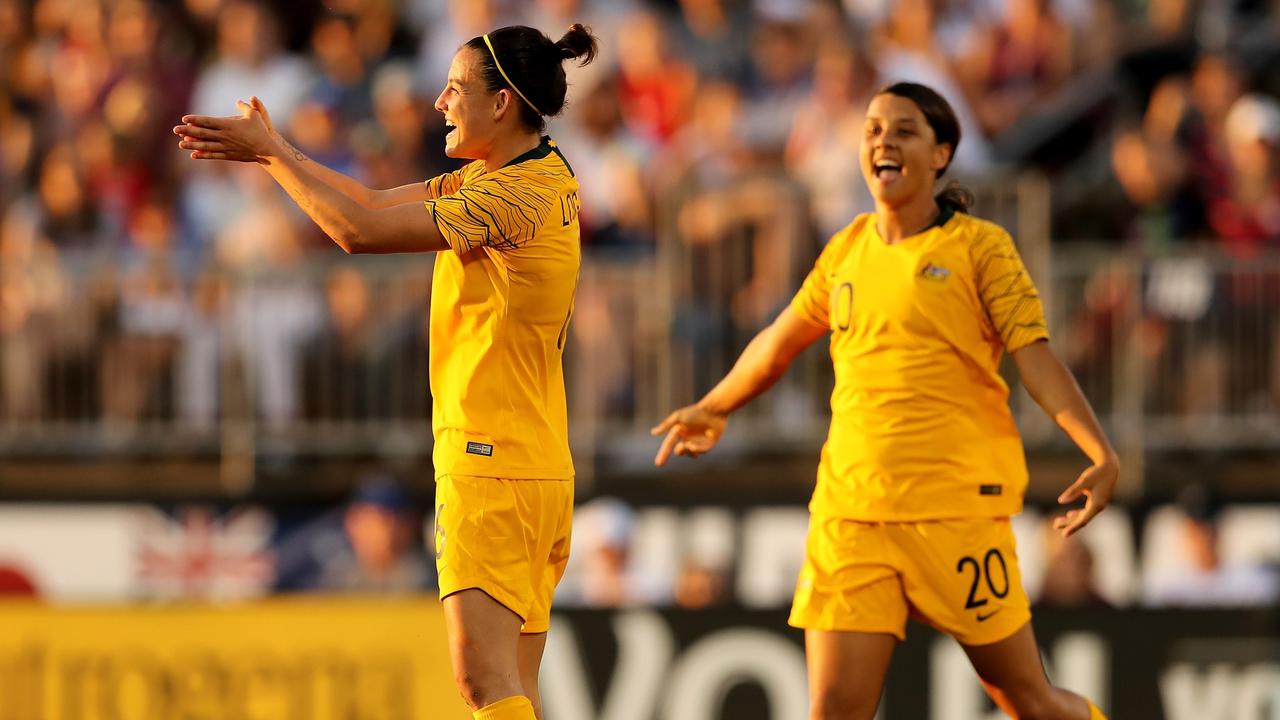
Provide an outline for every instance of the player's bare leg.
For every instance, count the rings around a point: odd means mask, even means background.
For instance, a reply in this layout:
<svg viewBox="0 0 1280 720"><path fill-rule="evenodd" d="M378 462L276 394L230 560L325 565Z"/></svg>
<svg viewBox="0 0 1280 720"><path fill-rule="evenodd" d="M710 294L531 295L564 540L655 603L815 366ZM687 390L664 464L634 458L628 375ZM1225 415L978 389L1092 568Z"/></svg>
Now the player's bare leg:
<svg viewBox="0 0 1280 720"><path fill-rule="evenodd" d="M988 692L1000 708L1016 720L1089 720L1091 716L1089 704L1084 698L1051 685L1044 670L1032 628L1029 622L1010 637L993 644L963 647Z"/></svg>
<svg viewBox="0 0 1280 720"><path fill-rule="evenodd" d="M512 611L479 589L466 589L444 598L443 605L452 662L457 686L464 699L474 711L503 699L524 694L517 653L522 619Z"/></svg>
<svg viewBox="0 0 1280 720"><path fill-rule="evenodd" d="M806 630L806 654L809 676L810 720L872 720L879 703L884 680L897 640L892 634Z"/></svg>
<svg viewBox="0 0 1280 720"><path fill-rule="evenodd" d="M547 638L547 632L539 633L521 634L518 641L517 650L520 680L524 690L524 694L531 701L538 719L542 719L539 684L539 673L540 665Z"/></svg>

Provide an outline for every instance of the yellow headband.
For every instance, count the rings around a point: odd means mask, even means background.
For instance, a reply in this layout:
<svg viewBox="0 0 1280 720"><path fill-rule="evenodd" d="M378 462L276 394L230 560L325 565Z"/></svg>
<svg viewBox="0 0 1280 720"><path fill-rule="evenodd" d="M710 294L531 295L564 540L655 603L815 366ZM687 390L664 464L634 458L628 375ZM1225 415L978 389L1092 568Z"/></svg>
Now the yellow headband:
<svg viewBox="0 0 1280 720"><path fill-rule="evenodd" d="M544 115L518 88L512 81L502 68L488 34L483 35L484 41L490 52L494 60L495 65L501 75L512 89L520 98L540 115Z"/></svg>

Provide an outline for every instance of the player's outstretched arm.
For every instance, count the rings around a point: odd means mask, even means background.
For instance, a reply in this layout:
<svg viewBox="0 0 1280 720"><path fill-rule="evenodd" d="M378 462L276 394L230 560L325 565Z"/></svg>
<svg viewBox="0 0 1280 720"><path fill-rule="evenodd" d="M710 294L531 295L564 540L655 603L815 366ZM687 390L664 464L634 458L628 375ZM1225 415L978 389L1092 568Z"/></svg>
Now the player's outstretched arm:
<svg viewBox="0 0 1280 720"><path fill-rule="evenodd" d="M366 207L343 192L324 182L310 170L315 164L295 156L271 131L261 112L250 104L239 101L240 116L218 117L188 115L183 118L184 125L174 129L182 135L193 137L196 128L203 129L204 142L217 142L229 158L255 158L300 207L341 247L349 253L384 253L438 251L448 247L431 217L420 204L414 202L382 208Z"/></svg>
<svg viewBox="0 0 1280 720"><path fill-rule="evenodd" d="M755 336L740 356L731 370L712 390L697 403L677 410L650 431L652 436L666 435L655 457L655 464L662 467L672 454L695 458L713 448L723 433L730 414L773 385L783 374L797 355L827 331L805 320L788 307L767 327Z"/></svg>
<svg viewBox="0 0 1280 720"><path fill-rule="evenodd" d="M310 172L321 181L339 191L366 208L378 209L411 202L419 202L429 199L425 183L413 183L386 190L375 190L364 185L355 179L313 161L286 140L276 129L264 104L255 95L247 103L259 113L273 139L300 162L308 163ZM174 127L174 132L182 138L179 145L182 149L191 150L191 159L245 162L262 162L262 158L246 152L232 144L220 139L216 130L189 123Z"/></svg>
<svg viewBox="0 0 1280 720"><path fill-rule="evenodd" d="M1021 348L1012 353L1024 385L1033 399L1067 434L1093 462L1058 498L1059 504L1070 504L1083 496L1086 500L1084 507L1070 510L1064 516L1054 519L1054 527L1067 537L1075 533L1109 505L1119 473L1119 462L1115 451L1106 437L1093 411L1070 372L1054 354L1047 341L1041 340Z"/></svg>

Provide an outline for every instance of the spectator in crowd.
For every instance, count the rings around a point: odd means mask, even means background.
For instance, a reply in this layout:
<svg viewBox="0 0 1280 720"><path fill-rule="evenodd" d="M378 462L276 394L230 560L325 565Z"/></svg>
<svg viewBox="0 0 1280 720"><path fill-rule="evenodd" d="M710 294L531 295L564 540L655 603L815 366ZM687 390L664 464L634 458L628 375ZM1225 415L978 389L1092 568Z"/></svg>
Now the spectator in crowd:
<svg viewBox="0 0 1280 720"><path fill-rule="evenodd" d="M479 36L504 24L498 20L505 9L501 0L445 0L444 2L420 3L421 9L416 11L423 16L420 22L422 30L416 69L414 75L423 80L447 77L452 59L458 48L471 38ZM418 91L424 94L437 92L437 87L419 87Z"/></svg>
<svg viewBox="0 0 1280 720"><path fill-rule="evenodd" d="M1043 580L1036 602L1038 607L1073 608L1105 608L1111 605L1098 591L1093 553L1085 542L1077 537L1064 538L1047 523L1044 527L1047 549L1047 559Z"/></svg>
<svg viewBox="0 0 1280 720"><path fill-rule="evenodd" d="M8 421L31 421L45 416L44 370L48 366L51 345L54 340L52 321L66 299L67 289L56 246L39 232L34 213L15 206L0 222L0 417Z"/></svg>
<svg viewBox="0 0 1280 720"><path fill-rule="evenodd" d="M854 45L842 40L828 40L818 47L812 92L798 111L788 139L785 153L786 167L805 187L809 197L810 211L820 242L824 243L858 214L874 210L873 201L854 159L861 143L865 106L881 80L874 66ZM832 158L848 158L848 162L832 162Z"/></svg>
<svg viewBox="0 0 1280 720"><path fill-rule="evenodd" d="M616 77L605 77L581 96L568 110L570 123L556 131L559 143L574 150L574 169L579 179L584 250L593 256L628 260L653 251L654 211L646 169L647 159L657 148L627 132L622 113L617 100L619 84Z"/></svg>
<svg viewBox="0 0 1280 720"><path fill-rule="evenodd" d="M0 96L0 208L8 207L20 194L23 189L23 182L28 174L36 156L36 129L30 115L21 111L6 98Z"/></svg>
<svg viewBox="0 0 1280 720"><path fill-rule="evenodd" d="M676 19L675 32L678 38L676 45L682 49L701 79L739 84L746 82L750 60L750 18L746 13L734 12L732 0L679 0L679 13Z"/></svg>
<svg viewBox="0 0 1280 720"><path fill-rule="evenodd" d="M1064 85L1073 70L1073 37L1070 26L1055 14L1050 0L1010 0L1005 18L981 31L968 56L957 64L983 131L991 137L1002 132L1018 119L1034 111Z"/></svg>
<svg viewBox="0 0 1280 720"><path fill-rule="evenodd" d="M378 387L377 358L372 355L378 348L372 340L377 329L371 309L373 292L364 274L348 266L338 266L331 271L326 283L327 319L322 330L308 341L304 350L303 395L307 418L334 421L349 421L373 418L378 409L375 404L384 396Z"/></svg>
<svg viewBox="0 0 1280 720"><path fill-rule="evenodd" d="M680 567L676 580L673 599L676 606L687 609L701 609L723 605L730 602L730 588L728 575L720 568L712 567L692 559L687 559Z"/></svg>
<svg viewBox="0 0 1280 720"><path fill-rule="evenodd" d="M1145 371L1152 370L1158 356L1156 349L1164 339L1164 327L1141 316L1141 290L1123 260L1108 261L1088 276L1078 302L1068 318L1062 350L1064 361L1091 398L1096 398L1095 410L1104 415L1114 409L1111 403L1115 388L1116 358L1119 348L1138 340L1147 353L1140 357ZM1135 318L1137 325L1131 331Z"/></svg>
<svg viewBox="0 0 1280 720"><path fill-rule="evenodd" d="M1251 264L1265 254L1275 254L1280 248L1280 100L1261 94L1246 94L1234 101L1224 123L1230 176L1227 185L1218 187L1209 204L1209 221L1227 254L1244 262L1221 280L1217 341L1226 356L1222 382L1228 388L1229 402L1224 409L1235 413L1273 412L1280 404L1280 365L1276 361L1280 345L1280 274L1268 266ZM1232 335L1233 328L1248 328L1244 332Z"/></svg>
<svg viewBox="0 0 1280 720"><path fill-rule="evenodd" d="M604 608L628 607L640 604L669 603L671 598L670 578L654 572L646 572L635 553L635 540L638 529L636 512L624 502L612 497L599 497L576 507L574 513L574 531L569 565L557 590L556 605Z"/></svg>
<svg viewBox="0 0 1280 720"><path fill-rule="evenodd" d="M217 115L229 112L246 88L252 88L273 110L275 121L288 128L294 112L310 93L315 80L314 72L305 59L282 50L279 19L271 5L263 0L226 0L218 11L216 58L198 73L191 98L190 111L202 114ZM190 170L184 188L184 208L198 243L203 244L223 233L232 219L241 214L248 202L244 192L253 168L201 165Z"/></svg>
<svg viewBox="0 0 1280 720"><path fill-rule="evenodd" d="M434 113L415 89L412 68L405 62L393 61L384 64L374 73L372 86L373 116L356 125L351 136L354 151L357 157L357 175L374 186L389 187L415 182L453 168L437 149L442 147L446 129L438 113Z"/></svg>
<svg viewBox="0 0 1280 720"><path fill-rule="evenodd" d="M83 171L71 143L59 143L46 153L38 171L37 193L41 230L63 248L91 248L97 244L105 229L99 224L94 197L90 194Z"/></svg>
<svg viewBox="0 0 1280 720"><path fill-rule="evenodd" d="M1146 251L1163 252L1175 245L1204 235L1203 204L1190 181L1190 162L1186 152L1176 144L1175 129L1165 117L1180 115L1183 91L1180 80L1173 78L1159 85L1149 104L1142 126L1121 131L1111 147L1111 165L1121 191L1111 196L1127 201L1127 207L1113 209L1110 214L1116 223L1105 231Z"/></svg>
<svg viewBox="0 0 1280 720"><path fill-rule="evenodd" d="M175 412L181 426L191 430L208 432L215 429L221 403L224 338L221 318L226 307L228 290L224 279L215 272L203 271L192 282L187 306L181 324L181 341L175 368Z"/></svg>
<svg viewBox="0 0 1280 720"><path fill-rule="evenodd" d="M165 131L170 119L184 111L196 76L191 48L178 33L178 26L171 22L173 15L163 6L141 0L119 0L107 6L106 47L111 59L111 71L107 77L102 104L102 125L110 134L110 142L94 140L99 148L111 150L110 159L125 183L90 168L89 180L96 196L105 194L103 185L119 184L115 210L122 214L118 227L127 229L134 211L159 190L171 194L174 171ZM81 153L90 151L82 146Z"/></svg>
<svg viewBox="0 0 1280 720"><path fill-rule="evenodd" d="M1264 251L1280 248L1280 101L1265 95L1249 94L1234 100L1223 123L1228 172L1225 183L1213 186L1209 209L1210 224L1228 252L1245 259L1255 258Z"/></svg>
<svg viewBox="0 0 1280 720"><path fill-rule="evenodd" d="M579 567L573 575L575 583L562 582L559 594L570 605L576 604L588 607L621 607L633 604L640 599L635 587L636 579L628 572L631 537L634 530L634 512L617 499L601 498L585 504L575 510L575 529L570 557L571 563Z"/></svg>
<svg viewBox="0 0 1280 720"><path fill-rule="evenodd" d="M1167 127L1176 127L1177 137L1189 156L1189 166L1196 188L1205 204L1210 204L1221 188L1229 185L1230 163L1226 140L1226 118L1232 106L1245 91L1245 81L1236 61L1226 55L1215 53L1203 53L1196 61L1185 87L1186 96L1181 115L1169 112L1163 124Z"/></svg>
<svg viewBox="0 0 1280 720"><path fill-rule="evenodd" d="M934 0L902 0L893 3L872 35L872 56L880 75L888 82L908 80L935 88L953 107L959 119L964 140L956 154L952 168L960 176L981 175L991 169L993 161L991 148L976 114L970 105L953 68L952 58L946 55L936 36L937 15Z"/></svg>
<svg viewBox="0 0 1280 720"><path fill-rule="evenodd" d="M616 54L618 62L618 101L629 130L643 141L665 145L686 121L697 88L697 77L693 68L682 59L673 47L660 17L651 11L637 10L623 22L629 30L620 36Z"/></svg>
<svg viewBox="0 0 1280 720"><path fill-rule="evenodd" d="M143 420L162 420L174 417L174 362L188 303L180 280L169 253L173 232L168 205L156 199L136 214L130 234L132 248L138 257L123 279L120 305L119 334L112 343L103 348L102 372L103 410L109 420L125 428Z"/></svg>
<svg viewBox="0 0 1280 720"><path fill-rule="evenodd" d="M755 163L766 166L775 166L780 158L790 130L810 91L813 41L811 29L805 22L789 19L770 19L758 22L751 45L750 79L745 86L741 131Z"/></svg>
<svg viewBox="0 0 1280 720"><path fill-rule="evenodd" d="M425 552L419 524L407 495L393 480L384 477L364 480L344 516L344 526L350 547L350 555L340 555L326 563L323 584L330 589L384 593L391 592L408 593L430 588L434 572Z"/></svg>
<svg viewBox="0 0 1280 720"><path fill-rule="evenodd" d="M384 303L379 309L383 331L378 343L385 347L381 373L385 376L389 417L425 424L431 417L432 401L428 384L419 381L428 371L429 335L428 311L432 278L430 265L412 265L393 275L389 281ZM410 443L417 443L416 430L411 430Z"/></svg>
<svg viewBox="0 0 1280 720"><path fill-rule="evenodd" d="M1249 563L1224 563L1220 553L1217 523L1222 501L1208 484L1194 483L1185 487L1179 494L1177 503L1181 513L1178 539L1181 544L1181 563L1152 577L1146 588L1144 601L1151 606L1207 607L1218 606L1267 606L1280 601L1280 575L1275 567Z"/></svg>
<svg viewBox="0 0 1280 720"><path fill-rule="evenodd" d="M411 594L426 591L435 585L434 566L427 556L418 515L409 496L399 483L388 475L374 474L360 480L346 508L336 515L325 516L301 528L282 540L277 552L277 589L289 591L305 590L350 593Z"/></svg>
<svg viewBox="0 0 1280 720"><path fill-rule="evenodd" d="M265 103L269 103L278 122L288 122L294 110L305 98L316 80L314 72L304 58L285 52L282 47L280 19L272 5L262 0L225 0L218 12L216 58L200 72L193 90L191 112L217 115L228 111L242 95L245 87L252 87Z"/></svg>
<svg viewBox="0 0 1280 720"><path fill-rule="evenodd" d="M335 114L337 122L344 128L349 128L372 114L372 73L358 36L358 19L350 15L331 13L322 17L311 31L311 51L318 62L319 76L310 94L311 100ZM296 120L291 126L291 136L297 145L302 138L296 133L307 125ZM333 159L325 159L325 165L333 166Z"/></svg>
<svg viewBox="0 0 1280 720"><path fill-rule="evenodd" d="M299 227L273 193L255 199L249 210L240 214L218 239L218 251L225 266L239 274L240 281L229 308L233 345L237 357L244 366L248 390L256 401L256 411L268 428L279 429L299 416L301 408L301 360L303 348L321 327L323 308L317 291L298 270L304 259Z"/></svg>

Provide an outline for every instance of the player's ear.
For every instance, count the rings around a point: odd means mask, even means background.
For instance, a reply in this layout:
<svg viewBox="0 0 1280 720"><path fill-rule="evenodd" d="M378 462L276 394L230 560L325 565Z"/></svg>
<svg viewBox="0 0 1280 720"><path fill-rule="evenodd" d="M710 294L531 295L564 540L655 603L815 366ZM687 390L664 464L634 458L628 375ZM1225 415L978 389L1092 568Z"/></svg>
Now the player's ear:
<svg viewBox="0 0 1280 720"><path fill-rule="evenodd" d="M938 171L947 167L952 160L953 146L949 143L937 143L934 148L931 166L933 170Z"/></svg>
<svg viewBox="0 0 1280 720"><path fill-rule="evenodd" d="M511 107L512 97L512 93L506 89L500 89L496 94L495 99L493 117L495 122L500 121L505 115Z"/></svg>

